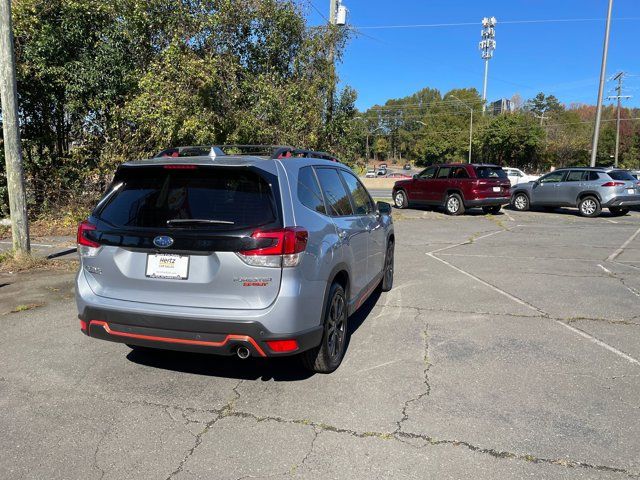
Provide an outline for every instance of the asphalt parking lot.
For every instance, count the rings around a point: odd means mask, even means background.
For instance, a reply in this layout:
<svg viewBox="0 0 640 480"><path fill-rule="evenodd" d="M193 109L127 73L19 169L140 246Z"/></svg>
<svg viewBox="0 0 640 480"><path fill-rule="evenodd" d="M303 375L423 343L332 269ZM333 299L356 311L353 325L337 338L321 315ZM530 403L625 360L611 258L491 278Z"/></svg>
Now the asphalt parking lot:
<svg viewBox="0 0 640 480"><path fill-rule="evenodd" d="M473 213L455 218L427 210L395 210L397 239L395 288L389 293L374 295L350 321L351 338L344 363L333 375L310 375L291 362L246 360L164 352L132 353L125 345L91 340L80 333L72 298L72 274L51 275L54 286L41 307L0 317L0 479L98 479L381 478L494 479L498 478L611 479L640 478L640 213L586 220L568 209L554 213L508 211L495 217ZM1 277L0 302L17 302L11 277Z"/></svg>

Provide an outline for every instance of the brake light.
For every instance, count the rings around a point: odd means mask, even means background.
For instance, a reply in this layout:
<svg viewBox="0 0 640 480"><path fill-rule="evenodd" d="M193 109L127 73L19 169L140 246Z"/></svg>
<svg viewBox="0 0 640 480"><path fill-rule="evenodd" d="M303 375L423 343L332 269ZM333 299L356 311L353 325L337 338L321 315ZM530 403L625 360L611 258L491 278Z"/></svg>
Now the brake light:
<svg viewBox="0 0 640 480"><path fill-rule="evenodd" d="M192 170L197 169L197 165L192 165L187 164L183 165L164 165L163 169L178 170Z"/></svg>
<svg viewBox="0 0 640 480"><path fill-rule="evenodd" d="M266 341L269 348L274 352L291 352L297 350L299 347L297 342L294 338L289 340L282 340Z"/></svg>
<svg viewBox="0 0 640 480"><path fill-rule="evenodd" d="M237 253L246 264L255 266L278 267L289 267L298 265L300 261L302 253L305 251L308 239L308 234L307 230L301 227L286 227L288 228L261 231L263 230L257 230L251 236L262 244L264 240L270 240L270 245L249 250L245 250Z"/></svg>
<svg viewBox="0 0 640 480"><path fill-rule="evenodd" d="M77 244L78 252L81 257L94 257L99 253L101 246L100 244L86 237L87 232L96 230L96 226L92 224L87 220L85 220L78 225L77 236Z"/></svg>
<svg viewBox="0 0 640 480"><path fill-rule="evenodd" d="M610 181L600 185L603 187L612 187L623 186L626 184L623 182Z"/></svg>

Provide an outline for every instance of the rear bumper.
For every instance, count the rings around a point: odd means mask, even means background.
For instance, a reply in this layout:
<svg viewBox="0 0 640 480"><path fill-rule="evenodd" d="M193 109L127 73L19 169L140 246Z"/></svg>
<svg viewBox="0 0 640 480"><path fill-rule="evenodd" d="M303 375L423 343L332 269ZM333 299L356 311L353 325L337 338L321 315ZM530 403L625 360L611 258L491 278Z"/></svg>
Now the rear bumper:
<svg viewBox="0 0 640 480"><path fill-rule="evenodd" d="M207 319L189 318L143 314L88 307L79 316L81 323L81 328L88 336L104 340L142 346L173 350L224 355L234 355L239 346L246 346L254 357L269 357L294 355L319 345L322 337L323 330L321 326L285 335L270 332L258 321L214 321ZM296 340L298 348L288 352L273 352L267 342L272 340Z"/></svg>
<svg viewBox="0 0 640 480"><path fill-rule="evenodd" d="M477 207L492 206L505 205L510 203L510 196L505 197L490 197L481 199L467 200L464 202L466 207Z"/></svg>
<svg viewBox="0 0 640 480"><path fill-rule="evenodd" d="M618 207L635 206L640 205L640 195L627 195L623 196L617 196L610 199L606 203L602 203L602 207Z"/></svg>

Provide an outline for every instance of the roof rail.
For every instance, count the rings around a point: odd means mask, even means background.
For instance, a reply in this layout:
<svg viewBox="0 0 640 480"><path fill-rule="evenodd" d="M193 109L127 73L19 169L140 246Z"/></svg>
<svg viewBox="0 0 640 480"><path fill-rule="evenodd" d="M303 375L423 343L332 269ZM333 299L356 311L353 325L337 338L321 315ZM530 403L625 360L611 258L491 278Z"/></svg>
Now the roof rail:
<svg viewBox="0 0 640 480"><path fill-rule="evenodd" d="M214 158L219 156L234 155L246 155L272 157L275 151L284 148L294 148L277 145L254 145L232 144L226 145L212 145L184 146L174 147L166 149L156 154L153 158L166 157L178 158L182 157L207 156Z"/></svg>
<svg viewBox="0 0 640 480"><path fill-rule="evenodd" d="M339 162L339 160L334 156L326 152L301 149L290 147L281 147L276 150L273 154L271 158L274 159L299 158L315 158L327 160L335 162Z"/></svg>

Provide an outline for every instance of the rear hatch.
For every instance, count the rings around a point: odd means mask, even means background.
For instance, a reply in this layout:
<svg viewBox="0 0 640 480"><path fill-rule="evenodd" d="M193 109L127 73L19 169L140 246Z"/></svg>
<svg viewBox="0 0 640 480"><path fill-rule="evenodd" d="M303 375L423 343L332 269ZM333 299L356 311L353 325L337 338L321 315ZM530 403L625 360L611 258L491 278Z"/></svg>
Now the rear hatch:
<svg viewBox="0 0 640 480"><path fill-rule="evenodd" d="M477 195L481 198L498 197L502 197L509 196L510 192L511 184L506 172L500 167L496 166L476 166L475 169L477 179L474 190Z"/></svg>
<svg viewBox="0 0 640 480"><path fill-rule="evenodd" d="M265 246L264 242L251 236L257 231L274 230L282 227L278 181L276 176L255 167L231 167L188 165L123 166L117 173L111 188L90 218L91 230L83 234L100 245L99 254L83 259L84 272L94 293L107 298L164 305L229 309L260 309L269 306L279 293L282 267L248 265L237 253Z"/></svg>
<svg viewBox="0 0 640 480"><path fill-rule="evenodd" d="M632 175L630 171L624 170L612 170L607 172L607 175L613 180L605 183L601 186L611 188L614 190L616 196L624 197L628 195L640 195L640 182Z"/></svg>

